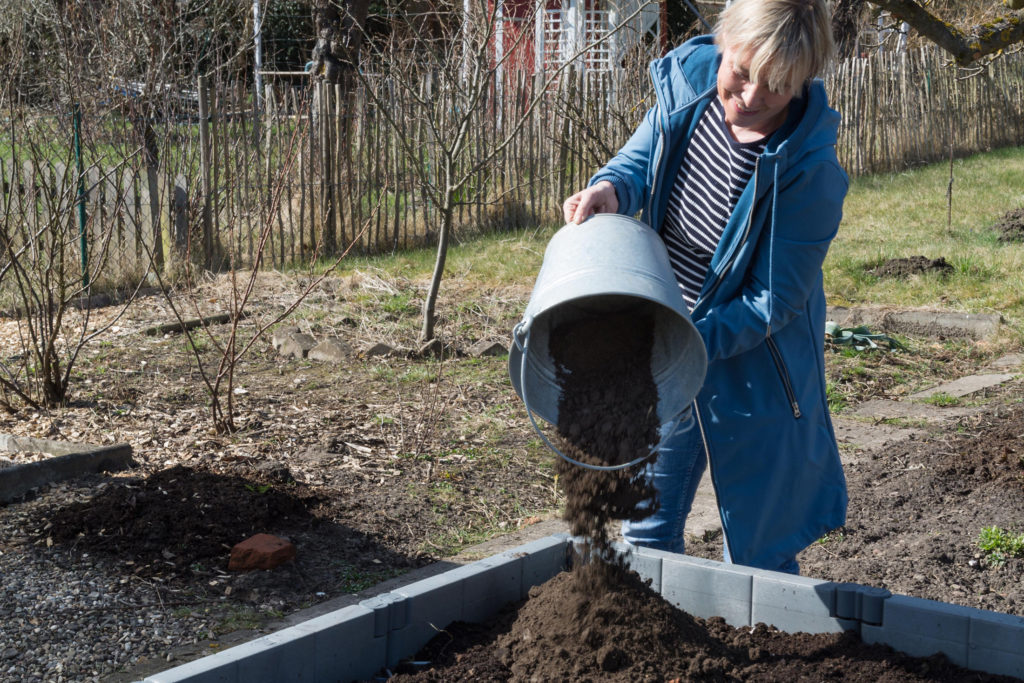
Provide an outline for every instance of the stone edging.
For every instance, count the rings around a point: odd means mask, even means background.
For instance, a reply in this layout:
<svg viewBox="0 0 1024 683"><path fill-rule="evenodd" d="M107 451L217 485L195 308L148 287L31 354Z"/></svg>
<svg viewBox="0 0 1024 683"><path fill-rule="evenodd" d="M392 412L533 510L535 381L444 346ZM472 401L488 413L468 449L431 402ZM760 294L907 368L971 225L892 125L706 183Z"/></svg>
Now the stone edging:
<svg viewBox="0 0 1024 683"><path fill-rule="evenodd" d="M8 503L37 487L80 476L87 473L125 469L132 463L132 447L125 443L99 447L88 445L0 434L0 451L14 452L23 451L34 451L52 454L53 457L34 462L20 464L0 469L0 504Z"/></svg>

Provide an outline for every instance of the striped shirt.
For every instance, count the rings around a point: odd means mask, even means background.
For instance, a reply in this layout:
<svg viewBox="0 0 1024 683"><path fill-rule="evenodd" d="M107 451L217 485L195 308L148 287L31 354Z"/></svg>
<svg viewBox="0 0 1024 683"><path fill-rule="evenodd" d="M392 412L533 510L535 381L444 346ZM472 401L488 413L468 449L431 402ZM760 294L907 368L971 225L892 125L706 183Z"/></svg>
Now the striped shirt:
<svg viewBox="0 0 1024 683"><path fill-rule="evenodd" d="M732 211L754 170L756 161L766 145L766 138L748 143L740 143L734 140L726 127L723 107L719 99L715 98L700 120L684 156L670 196L662 234L677 281L689 310L693 308L702 288L710 263Z"/></svg>

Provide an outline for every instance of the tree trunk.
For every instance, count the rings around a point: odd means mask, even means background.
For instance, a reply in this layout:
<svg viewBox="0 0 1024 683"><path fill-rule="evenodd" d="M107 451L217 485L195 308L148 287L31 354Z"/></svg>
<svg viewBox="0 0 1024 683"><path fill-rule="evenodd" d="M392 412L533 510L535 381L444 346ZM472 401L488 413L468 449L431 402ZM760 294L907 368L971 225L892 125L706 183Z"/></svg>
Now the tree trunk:
<svg viewBox="0 0 1024 683"><path fill-rule="evenodd" d="M439 289L445 266L449 239L453 224L454 212L449 196L446 200L446 205L441 211L441 222L438 245L437 255L432 277L427 296L424 302L422 327L420 337L420 342L427 342L434 339L435 311Z"/></svg>
<svg viewBox="0 0 1024 683"><path fill-rule="evenodd" d="M317 34L317 41L312 54L314 64L313 73L332 84L344 84L351 83L350 73L358 66L359 54L368 10L369 0L347 0L337 4L328 0L318 0L312 12Z"/></svg>

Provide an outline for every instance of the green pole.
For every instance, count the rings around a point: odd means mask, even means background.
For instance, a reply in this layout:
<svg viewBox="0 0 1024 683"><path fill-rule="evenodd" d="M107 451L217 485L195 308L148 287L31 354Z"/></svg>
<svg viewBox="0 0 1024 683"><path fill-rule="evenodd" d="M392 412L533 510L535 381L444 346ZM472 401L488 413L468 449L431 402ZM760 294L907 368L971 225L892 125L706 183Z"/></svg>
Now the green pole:
<svg viewBox="0 0 1024 683"><path fill-rule="evenodd" d="M80 248L83 284L84 288L89 288L88 255L86 233L86 197L82 154L81 147L81 112L78 104L76 102L73 113L74 147L78 177L78 187L77 191L78 213L80 232Z"/></svg>

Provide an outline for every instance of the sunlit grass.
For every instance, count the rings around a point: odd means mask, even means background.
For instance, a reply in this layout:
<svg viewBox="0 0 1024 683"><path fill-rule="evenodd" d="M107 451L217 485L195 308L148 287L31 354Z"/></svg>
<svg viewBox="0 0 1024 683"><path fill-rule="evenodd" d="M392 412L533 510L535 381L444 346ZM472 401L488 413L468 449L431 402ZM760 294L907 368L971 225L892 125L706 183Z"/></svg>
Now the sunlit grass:
<svg viewBox="0 0 1024 683"><path fill-rule="evenodd" d="M947 192L950 185L949 162L936 164L903 173L871 176L854 180L844 207L844 219L824 265L825 285L830 303L846 305L894 305L976 313L1000 313L1011 327L1020 332L1024 319L1024 244L1000 242L994 227L1008 211L1024 206L1024 149L1010 148L954 161L951 212ZM948 274L928 273L904 279L877 277L867 272L889 259L913 257L944 258L954 269Z"/></svg>

